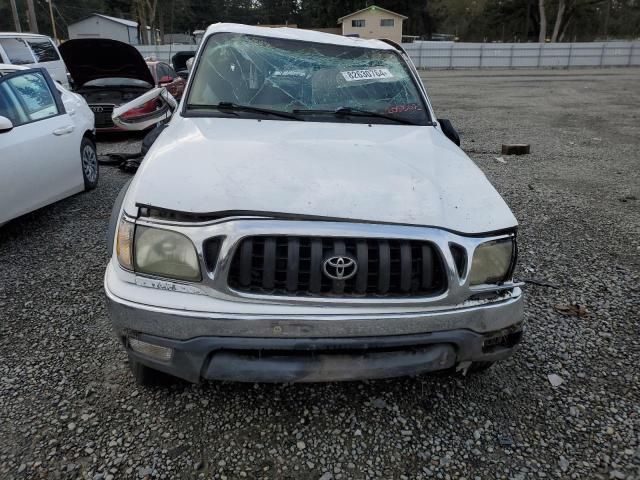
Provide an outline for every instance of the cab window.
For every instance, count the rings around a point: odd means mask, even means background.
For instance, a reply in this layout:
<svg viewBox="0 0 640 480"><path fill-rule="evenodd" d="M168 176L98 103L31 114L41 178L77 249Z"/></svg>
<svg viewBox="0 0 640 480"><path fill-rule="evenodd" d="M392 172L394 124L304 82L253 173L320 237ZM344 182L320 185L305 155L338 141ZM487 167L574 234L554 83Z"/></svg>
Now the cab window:
<svg viewBox="0 0 640 480"><path fill-rule="evenodd" d="M27 39L27 42L31 48L38 62L43 62L56 61L61 60L54 46L49 39Z"/></svg>
<svg viewBox="0 0 640 480"><path fill-rule="evenodd" d="M0 45L6 54L10 64L19 65L31 64L35 62L32 52L24 41L19 38L0 38Z"/></svg>

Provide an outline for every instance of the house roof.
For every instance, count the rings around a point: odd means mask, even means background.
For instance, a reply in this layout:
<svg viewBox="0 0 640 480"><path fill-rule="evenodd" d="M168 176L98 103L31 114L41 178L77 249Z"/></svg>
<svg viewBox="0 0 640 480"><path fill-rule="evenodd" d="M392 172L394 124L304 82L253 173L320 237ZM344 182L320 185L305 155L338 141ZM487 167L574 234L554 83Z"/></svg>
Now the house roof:
<svg viewBox="0 0 640 480"><path fill-rule="evenodd" d="M134 21L115 17L97 13L93 13L82 19L84 20L93 16L101 17L101 18L130 27L136 28L138 27L138 23ZM79 22L74 22L77 23Z"/></svg>
<svg viewBox="0 0 640 480"><path fill-rule="evenodd" d="M377 10L399 17L403 20L409 19L408 17L392 11L379 7L375 5L370 6L365 8L351 13L340 18L339 18L337 23L340 24L346 19L350 17L364 12L368 10Z"/></svg>

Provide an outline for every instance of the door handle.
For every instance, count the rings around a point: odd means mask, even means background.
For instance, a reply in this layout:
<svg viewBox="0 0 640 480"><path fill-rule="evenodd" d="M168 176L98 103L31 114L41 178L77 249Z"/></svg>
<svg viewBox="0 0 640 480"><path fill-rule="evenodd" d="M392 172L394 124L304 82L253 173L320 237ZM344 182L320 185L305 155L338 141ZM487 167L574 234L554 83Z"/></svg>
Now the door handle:
<svg viewBox="0 0 640 480"><path fill-rule="evenodd" d="M65 135L73 132L74 131L74 127L73 125L69 125L57 129L53 131L53 134L57 136Z"/></svg>

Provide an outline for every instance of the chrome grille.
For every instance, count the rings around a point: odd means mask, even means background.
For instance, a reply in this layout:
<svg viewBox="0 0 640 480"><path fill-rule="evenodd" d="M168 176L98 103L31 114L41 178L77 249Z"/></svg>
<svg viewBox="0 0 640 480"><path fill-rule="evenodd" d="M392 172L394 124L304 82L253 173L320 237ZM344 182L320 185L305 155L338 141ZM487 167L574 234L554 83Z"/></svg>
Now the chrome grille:
<svg viewBox="0 0 640 480"><path fill-rule="evenodd" d="M112 114L115 106L111 104L90 104L90 109L93 111L95 119L95 128L111 128L115 126L112 120Z"/></svg>
<svg viewBox="0 0 640 480"><path fill-rule="evenodd" d="M419 297L440 294L446 287L446 278L441 257L433 244L428 241L364 238L303 237L291 236L254 236L243 239L238 245L233 256L228 276L229 287L241 292L270 295L351 297ZM323 272L323 262L333 255L347 255L356 260L358 267L356 274L351 278L339 280L332 279Z"/></svg>

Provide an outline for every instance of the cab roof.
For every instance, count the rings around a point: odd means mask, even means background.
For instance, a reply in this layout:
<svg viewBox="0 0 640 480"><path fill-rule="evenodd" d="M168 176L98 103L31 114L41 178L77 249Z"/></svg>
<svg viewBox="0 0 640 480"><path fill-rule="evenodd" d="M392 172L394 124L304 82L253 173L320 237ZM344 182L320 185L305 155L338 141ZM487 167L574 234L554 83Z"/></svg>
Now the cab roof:
<svg viewBox="0 0 640 480"><path fill-rule="evenodd" d="M318 43L322 43L352 47L357 47L381 50L395 50L395 47L381 40L373 40L354 37L347 37L339 35L296 28L282 27L273 28L230 23L217 23L208 27L204 35L203 41L211 35L217 33L234 33L302 41Z"/></svg>
<svg viewBox="0 0 640 480"><path fill-rule="evenodd" d="M28 67L17 65L0 63L0 72L11 72L21 70L26 70L30 68Z"/></svg>

